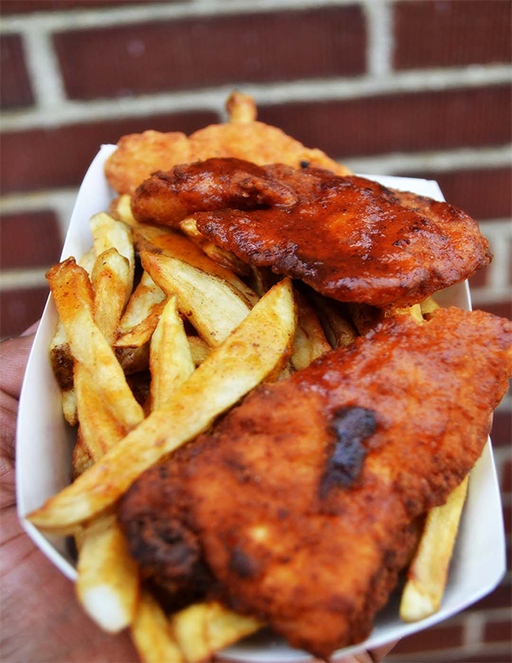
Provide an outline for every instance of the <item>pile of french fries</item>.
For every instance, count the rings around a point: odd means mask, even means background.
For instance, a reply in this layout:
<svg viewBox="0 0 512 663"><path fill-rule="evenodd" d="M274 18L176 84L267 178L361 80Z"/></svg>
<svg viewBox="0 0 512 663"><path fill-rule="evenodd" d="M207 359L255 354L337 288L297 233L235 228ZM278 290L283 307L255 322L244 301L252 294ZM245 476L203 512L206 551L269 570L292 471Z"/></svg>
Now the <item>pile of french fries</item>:
<svg viewBox="0 0 512 663"><path fill-rule="evenodd" d="M264 380L283 379L333 348L346 347L375 324L379 314L373 308L355 304L345 309L337 303L307 289L298 292L287 277L276 284L265 270L250 269L227 251L219 249L199 235L192 219L184 220L179 231L137 223L132 214L129 194L115 200L108 213L96 214L90 221L94 247L78 261L71 257L51 268L47 276L60 319L49 352L62 395L63 414L71 426L79 425L73 457L73 482L29 517L43 531L74 535L78 552L76 595L89 616L104 630L115 633L129 627L142 661L153 662L208 661L215 652L258 630L263 624L250 617L238 615L215 602L199 603L169 617L146 589L116 517L116 505L135 478L210 427L216 418ZM418 621L439 609L467 488L467 480L454 491L445 505L431 510L403 592L400 613L404 621ZM411 315L419 325L437 305L431 298L420 305L387 313Z"/></svg>

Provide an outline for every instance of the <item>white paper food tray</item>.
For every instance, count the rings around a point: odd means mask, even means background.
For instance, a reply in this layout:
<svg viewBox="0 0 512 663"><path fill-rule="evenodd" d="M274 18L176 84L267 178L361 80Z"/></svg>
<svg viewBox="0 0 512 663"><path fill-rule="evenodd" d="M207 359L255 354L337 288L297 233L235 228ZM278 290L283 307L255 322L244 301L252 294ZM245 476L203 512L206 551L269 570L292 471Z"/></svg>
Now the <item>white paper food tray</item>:
<svg viewBox="0 0 512 663"><path fill-rule="evenodd" d="M18 421L16 472L18 511L23 526L27 533L50 560L71 580L76 579L76 571L64 537L42 535L24 516L41 505L71 481L71 455L76 431L66 424L62 415L59 390L50 365L48 349L58 317L53 301L48 301L30 355L22 390ZM340 650L334 655L354 653L362 649L377 647L392 640L399 639L442 621L465 608L494 589L505 572L505 543L499 491L491 447L488 443L471 474L468 497L464 511L441 611L420 622L409 624L402 622L398 615L399 594L394 595L385 609L378 614L373 631L368 639L356 646ZM104 144L93 161L80 188L62 253L62 259L73 256L78 259L93 245L88 221L93 214L107 210L114 196L105 179L103 169L106 159L117 147ZM223 651L223 657L246 662L306 661L312 659L309 655L291 648L277 636L259 634ZM437 182L419 179L376 176L365 176L393 188L407 190L439 200L444 200ZM454 305L464 309L471 309L469 287L465 282L435 295L441 306Z"/></svg>

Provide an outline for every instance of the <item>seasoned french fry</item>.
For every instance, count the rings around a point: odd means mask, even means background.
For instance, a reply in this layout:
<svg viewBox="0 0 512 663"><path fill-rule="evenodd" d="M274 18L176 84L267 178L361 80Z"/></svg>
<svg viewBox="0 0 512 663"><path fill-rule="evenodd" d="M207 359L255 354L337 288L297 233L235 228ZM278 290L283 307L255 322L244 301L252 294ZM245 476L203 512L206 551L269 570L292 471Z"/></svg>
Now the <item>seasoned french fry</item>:
<svg viewBox="0 0 512 663"><path fill-rule="evenodd" d="M180 260L143 251L140 255L143 267L160 287L169 295L176 294L179 310L185 314L202 338L211 346L219 346L231 332L249 313L249 307L233 291L224 280L200 270Z"/></svg>
<svg viewBox="0 0 512 663"><path fill-rule="evenodd" d="M149 369L149 343L145 344L134 348L129 347L123 348L115 348L115 355L125 375L128 375Z"/></svg>
<svg viewBox="0 0 512 663"><path fill-rule="evenodd" d="M132 638L143 663L182 663L185 659L174 637L168 620L162 609L149 592L142 590L135 617L131 626Z"/></svg>
<svg viewBox="0 0 512 663"><path fill-rule="evenodd" d="M298 307L298 320L294 343L294 349L291 358L291 362L295 370L300 370L306 367L315 359L331 349L317 316L312 308L300 293L295 294Z"/></svg>
<svg viewBox="0 0 512 663"><path fill-rule="evenodd" d="M139 588L139 576L136 562L129 554L127 542L115 516L99 519L83 533L77 567L78 576L76 584L76 591L81 604L92 619L105 630L109 632L118 632L130 624L133 620L136 611Z"/></svg>
<svg viewBox="0 0 512 663"><path fill-rule="evenodd" d="M160 287L156 285L148 273L143 272L140 282L130 298L123 316L119 324L121 334L116 343L116 347L138 347L148 341L155 328L162 309L155 308L165 300L166 296ZM156 315L151 315L156 311Z"/></svg>
<svg viewBox="0 0 512 663"><path fill-rule="evenodd" d="M80 529L81 525L111 507L142 472L206 429L218 415L225 411L274 371L279 371L289 355L295 331L296 316L291 279L284 279L266 294L237 328L196 370L175 394L165 410L156 410L134 430L104 456L101 463L95 465L62 491L29 516L30 522L46 531L72 533Z"/></svg>
<svg viewBox="0 0 512 663"><path fill-rule="evenodd" d="M180 648L188 663L197 663L210 660L213 654L262 628L263 624L254 618L239 615L229 610L217 602L194 604L182 610L173 616L171 621L173 630Z"/></svg>
<svg viewBox="0 0 512 663"><path fill-rule="evenodd" d="M127 302L133 287L134 268L135 264L134 249L130 228L123 223L102 212L93 216L90 221L90 225L94 243L94 250L97 256L112 248L117 249L118 253L129 261L129 276L127 283L125 297L125 303Z"/></svg>
<svg viewBox="0 0 512 663"><path fill-rule="evenodd" d="M189 238L201 248L203 252L216 262L237 274L241 276L247 276L251 274L251 270L249 266L238 258L231 252L218 246L209 240L197 229L197 225L195 219L191 217L180 222L180 228Z"/></svg>
<svg viewBox="0 0 512 663"><path fill-rule="evenodd" d="M338 303L319 294L312 290L308 290L308 297L312 301L325 333L327 340L333 348L345 347L349 345L356 339L357 335L356 329L342 312Z"/></svg>
<svg viewBox="0 0 512 663"><path fill-rule="evenodd" d="M195 366L199 366L209 355L211 351L210 346L198 336L189 336L188 338L192 359L195 365Z"/></svg>
<svg viewBox="0 0 512 663"><path fill-rule="evenodd" d="M176 297L172 296L166 304L152 338L150 348L151 394L152 410L165 409L171 402L172 395L187 378L194 372L195 368L186 334L184 330L182 321L177 311L176 304Z"/></svg>
<svg viewBox="0 0 512 663"><path fill-rule="evenodd" d="M234 292L250 307L258 301L259 296L250 288L231 270L226 268L210 258L193 242L182 234L171 229L141 224L137 224L133 229L134 239L136 247L139 252L146 251L157 253L180 260L206 273L219 277L227 282Z"/></svg>
<svg viewBox="0 0 512 663"><path fill-rule="evenodd" d="M99 392L103 397L114 415L125 428L129 429L138 424L144 417L142 409L135 399L126 382L123 371L110 347L93 320L93 298L92 287L85 270L75 264L75 260L71 258L52 267L46 275L74 357L90 372L94 373L95 383Z"/></svg>
<svg viewBox="0 0 512 663"><path fill-rule="evenodd" d="M92 282L95 293L94 302L94 321L103 334L109 345L113 345L117 334L117 329L125 303L126 290L131 287L130 281L130 270L128 260L119 254L116 248L112 248L102 253L96 260L92 275Z"/></svg>
<svg viewBox="0 0 512 663"><path fill-rule="evenodd" d="M431 509L427 516L423 533L416 553L407 573L408 580L403 591L400 608L400 615L403 620L410 622L421 620L433 614L439 610L446 583L450 563L468 487L468 476L463 481L450 495L444 505Z"/></svg>

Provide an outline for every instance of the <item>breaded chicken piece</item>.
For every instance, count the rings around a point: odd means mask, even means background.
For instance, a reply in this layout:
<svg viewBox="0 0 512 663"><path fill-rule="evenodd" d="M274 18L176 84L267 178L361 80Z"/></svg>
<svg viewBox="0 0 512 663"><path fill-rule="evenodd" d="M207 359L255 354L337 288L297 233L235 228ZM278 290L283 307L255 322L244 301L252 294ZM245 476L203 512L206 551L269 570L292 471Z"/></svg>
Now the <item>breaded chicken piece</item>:
<svg viewBox="0 0 512 663"><path fill-rule="evenodd" d="M347 348L334 350L285 381L261 386L215 428L178 452L171 460L148 471L133 485L121 503L120 516L133 555L139 560L143 573L179 597L196 590L219 598L232 609L259 617L294 645L326 658L337 648L361 641L369 634L375 614L385 604L416 541L413 520L434 506L441 504L472 468L486 442L492 412L505 393L512 366L512 323L489 314L451 309L435 311L423 326L407 315L388 318Z"/></svg>
<svg viewBox="0 0 512 663"><path fill-rule="evenodd" d="M340 301L366 303L380 308L411 305L423 301L430 294L466 279L491 260L487 241L481 234L475 221L456 207L409 193L392 191L374 182L355 176L339 177L325 170L307 167L301 171L279 164L259 168L247 162L229 159L210 159L190 166L180 166L166 173L157 173L139 187L132 201L132 211L137 221L173 225L192 213L199 231L216 244L256 267L269 267L276 273L302 280L321 294Z"/></svg>

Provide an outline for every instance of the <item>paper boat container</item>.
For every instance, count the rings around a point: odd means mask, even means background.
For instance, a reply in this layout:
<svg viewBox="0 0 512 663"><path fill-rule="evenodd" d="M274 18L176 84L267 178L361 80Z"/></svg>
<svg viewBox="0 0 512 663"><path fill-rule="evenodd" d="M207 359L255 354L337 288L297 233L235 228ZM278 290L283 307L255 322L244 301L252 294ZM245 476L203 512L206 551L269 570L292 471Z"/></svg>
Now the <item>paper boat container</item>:
<svg viewBox="0 0 512 663"><path fill-rule="evenodd" d="M52 372L48 356L48 347L58 318L53 301L49 301L46 306L29 359L22 391L18 423L17 454L17 495L19 516L26 532L50 560L71 580L76 579L76 570L65 539L61 537L43 535L25 519L25 515L38 507L68 484L71 479L71 453L76 432L65 423L61 412L60 393ZM376 618L373 632L365 642L337 653L353 653L361 649L377 647L389 641L402 638L439 622L462 610L488 593L498 584L505 571L504 536L499 491L491 447L487 444L481 457L471 474L469 489L442 607L438 613L418 623L408 624L401 621L398 614L399 594L393 596L388 605ZM80 189L62 254L63 259L70 256L81 257L93 244L88 221L93 214L107 209L114 195L104 178L103 167L107 158L117 148L105 144L91 164ZM246 662L269 661L305 661L311 658L308 654L289 648L281 638L263 632L225 650L222 657ZM433 181L406 178L366 176L388 186L443 200L438 184ZM468 287L466 283L449 288L435 296L442 306L454 305L466 309L471 307Z"/></svg>

